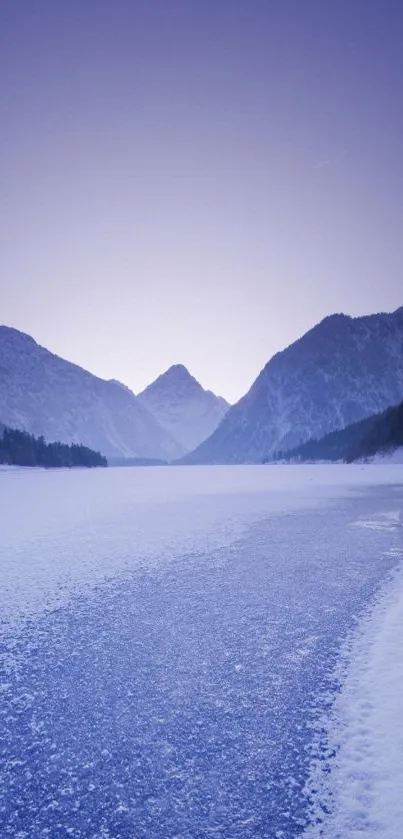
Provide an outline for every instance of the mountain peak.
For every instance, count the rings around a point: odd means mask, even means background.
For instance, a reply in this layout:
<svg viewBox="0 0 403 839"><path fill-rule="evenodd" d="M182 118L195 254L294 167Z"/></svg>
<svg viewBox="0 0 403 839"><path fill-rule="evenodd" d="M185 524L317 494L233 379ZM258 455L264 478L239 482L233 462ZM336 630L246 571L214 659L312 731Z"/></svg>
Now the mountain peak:
<svg viewBox="0 0 403 839"><path fill-rule="evenodd" d="M188 463L215 463L260 462L275 452L294 448L310 438L318 439L330 432L347 426L401 402L403 395L403 307L392 313L380 313L353 318L341 313L328 316L295 342L268 361L249 391L227 414L214 433L184 460Z"/></svg>
<svg viewBox="0 0 403 839"><path fill-rule="evenodd" d="M187 395L191 392L203 392L203 388L183 364L174 364L159 376L138 395L140 397L157 393L172 394L176 393L179 396Z"/></svg>
<svg viewBox="0 0 403 839"><path fill-rule="evenodd" d="M173 365L166 370L159 378L160 379L164 378L177 379L191 379L196 381L185 366L179 363Z"/></svg>
<svg viewBox="0 0 403 839"><path fill-rule="evenodd" d="M2 423L12 428L23 429L36 436L44 436L48 441L59 440L66 443L81 443L110 457L134 457L157 458L163 460L176 459L183 450L176 442L137 401L135 395L122 385L106 381L48 351L28 335L10 327L0 326L0 415Z"/></svg>
<svg viewBox="0 0 403 839"><path fill-rule="evenodd" d="M0 338L6 343L15 347L25 348L29 347L32 348L38 346L35 340L31 336L12 327L5 325L0 325Z"/></svg>
<svg viewBox="0 0 403 839"><path fill-rule="evenodd" d="M223 399L204 389L183 364L174 364L139 394L137 398L144 406L182 447L186 452L194 448L214 431L228 409L228 405Z"/></svg>

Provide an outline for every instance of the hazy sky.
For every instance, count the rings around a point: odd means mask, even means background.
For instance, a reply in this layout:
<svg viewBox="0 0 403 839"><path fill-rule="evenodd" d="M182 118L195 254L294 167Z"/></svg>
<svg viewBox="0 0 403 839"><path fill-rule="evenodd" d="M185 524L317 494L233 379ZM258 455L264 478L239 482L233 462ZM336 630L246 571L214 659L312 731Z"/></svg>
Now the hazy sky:
<svg viewBox="0 0 403 839"><path fill-rule="evenodd" d="M32 334L44 346L102 376L119 378L137 392L172 363L183 362L204 385L234 401L245 392L268 359L331 311L355 314L394 309L403 304L403 3L399 0L59 0L0 0L0 321Z"/></svg>

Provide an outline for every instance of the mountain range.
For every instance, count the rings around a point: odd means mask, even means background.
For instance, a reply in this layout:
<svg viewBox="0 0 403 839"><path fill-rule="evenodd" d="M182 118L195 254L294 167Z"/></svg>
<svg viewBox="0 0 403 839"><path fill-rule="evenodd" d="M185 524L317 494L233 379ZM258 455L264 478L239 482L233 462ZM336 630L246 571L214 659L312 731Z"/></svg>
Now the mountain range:
<svg viewBox="0 0 403 839"><path fill-rule="evenodd" d="M59 357L37 344L33 338L9 327L0 327L0 420L6 426L67 443L81 443L115 460L130 459L198 464L221 463L259 463L272 457L275 452L293 449L311 438L315 439L381 412L403 400L403 306L396 311L354 318L343 314L330 315L288 347L269 360L246 395L231 407L221 398L203 388L182 364L174 365L136 396L128 387L115 380L106 381Z"/></svg>
<svg viewBox="0 0 403 839"><path fill-rule="evenodd" d="M115 381L106 381L63 359L37 344L33 338L10 327L2 326L0 330L0 417L3 424L11 428L22 429L38 437L42 435L49 441L59 440L66 443L81 443L111 458L133 457L158 459L170 461L181 456L187 450L144 406L127 387Z"/></svg>
<svg viewBox="0 0 403 839"><path fill-rule="evenodd" d="M326 318L285 350L277 354L267 363L246 395L229 410L214 433L181 462L195 464L260 462L279 450L286 451L311 438L318 439L328 433L380 412L403 400L403 306L392 313L384 313L354 318L343 314L336 314Z"/></svg>

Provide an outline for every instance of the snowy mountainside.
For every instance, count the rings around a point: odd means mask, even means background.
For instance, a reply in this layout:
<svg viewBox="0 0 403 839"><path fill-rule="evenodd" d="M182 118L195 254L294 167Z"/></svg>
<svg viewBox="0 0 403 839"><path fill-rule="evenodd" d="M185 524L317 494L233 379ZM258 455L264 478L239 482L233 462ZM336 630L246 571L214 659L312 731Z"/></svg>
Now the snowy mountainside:
<svg viewBox="0 0 403 839"><path fill-rule="evenodd" d="M178 364L173 366L160 376L143 391L137 397L140 402L181 446L183 453L190 451L211 435L223 418L229 407L227 402L210 391L206 391L202 387L183 365Z"/></svg>
<svg viewBox="0 0 403 839"><path fill-rule="evenodd" d="M273 456L272 461L300 462L325 461L330 462L345 461L349 463L357 460L368 459L377 455L390 458L395 451L403 447L403 402L396 406L392 406L383 412L329 433L319 440L312 439L287 452L278 452Z"/></svg>
<svg viewBox="0 0 403 839"><path fill-rule="evenodd" d="M79 442L107 456L142 457L173 459L181 453L180 447L138 401L134 395L119 384L100 379L78 366L58 357L36 343L32 337L9 327L0 326L0 414L2 422L9 427L23 429L37 436L43 435L47 441Z"/></svg>
<svg viewBox="0 0 403 839"><path fill-rule="evenodd" d="M311 438L318 439L331 431L344 427L399 403L403 397L403 306L393 312L353 318L339 313L326 318L285 350L275 355L265 366L247 394L231 408L218 428L208 439L183 460L188 463L224 463L259 462L279 450L286 451Z"/></svg>

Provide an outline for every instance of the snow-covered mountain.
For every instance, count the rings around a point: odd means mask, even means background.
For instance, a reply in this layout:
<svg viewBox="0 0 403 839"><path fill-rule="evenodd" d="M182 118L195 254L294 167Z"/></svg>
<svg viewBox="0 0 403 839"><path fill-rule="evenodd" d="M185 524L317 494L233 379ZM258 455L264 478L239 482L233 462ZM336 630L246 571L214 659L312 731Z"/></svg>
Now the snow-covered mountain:
<svg viewBox="0 0 403 839"><path fill-rule="evenodd" d="M137 397L141 404L154 415L157 420L178 443L182 448L183 453L191 451L213 433L229 408L228 403L222 398L204 389L182 364L178 364L173 366L160 376L143 391Z"/></svg>
<svg viewBox="0 0 403 839"><path fill-rule="evenodd" d="M128 389L117 383L100 379L76 365L64 360L38 345L32 337L3 325L0 329L0 416L3 423L11 427L25 429L36 436L43 435L47 441L79 442L108 456L140 457L170 459L180 456L183 450Z"/></svg>
<svg viewBox="0 0 403 839"><path fill-rule="evenodd" d="M403 401L396 406L392 406L379 414L373 415L343 428L331 432L320 439L309 440L297 447L286 452L279 452L273 457L273 461L288 462L315 462L319 461L334 462L342 461L349 462L371 458L377 455L390 457L395 450L403 447Z"/></svg>
<svg viewBox="0 0 403 839"><path fill-rule="evenodd" d="M340 314L329 316L285 350L275 355L264 368L246 395L230 409L216 431L193 452L186 457L184 463L220 463L259 462L276 451L290 449L310 438L319 438L331 431L380 412L403 400L403 306L393 313L385 313L355 318Z"/></svg>

